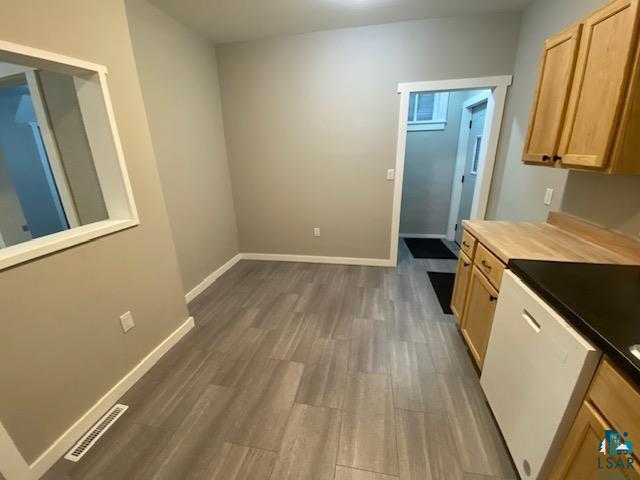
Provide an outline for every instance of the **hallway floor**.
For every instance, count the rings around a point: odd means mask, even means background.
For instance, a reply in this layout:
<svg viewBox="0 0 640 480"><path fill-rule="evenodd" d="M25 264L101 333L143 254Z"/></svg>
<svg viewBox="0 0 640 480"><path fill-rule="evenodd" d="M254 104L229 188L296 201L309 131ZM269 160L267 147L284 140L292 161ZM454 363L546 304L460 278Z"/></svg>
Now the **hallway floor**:
<svg viewBox="0 0 640 480"><path fill-rule="evenodd" d="M61 459L45 476L45 480L81 479L118 479L325 480L480 480L516 478L509 457L484 399L477 376L452 316L442 314L426 271L455 271L455 260L414 260L400 241L399 265L396 269L295 263L242 261L189 305L197 326L120 400L130 408L78 464Z"/></svg>

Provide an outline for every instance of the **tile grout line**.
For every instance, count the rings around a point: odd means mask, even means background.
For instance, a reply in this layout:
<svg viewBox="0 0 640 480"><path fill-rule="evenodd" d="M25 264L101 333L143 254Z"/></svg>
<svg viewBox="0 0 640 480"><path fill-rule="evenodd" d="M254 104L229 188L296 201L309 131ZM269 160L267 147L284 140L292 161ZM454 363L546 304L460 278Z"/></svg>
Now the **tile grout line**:
<svg viewBox="0 0 640 480"><path fill-rule="evenodd" d="M346 465L341 464L337 463L335 467L341 467L349 469L354 470L380 475L384 475L396 478L400 478L399 475L382 472L375 471L373 470L369 470L357 467L354 467Z"/></svg>

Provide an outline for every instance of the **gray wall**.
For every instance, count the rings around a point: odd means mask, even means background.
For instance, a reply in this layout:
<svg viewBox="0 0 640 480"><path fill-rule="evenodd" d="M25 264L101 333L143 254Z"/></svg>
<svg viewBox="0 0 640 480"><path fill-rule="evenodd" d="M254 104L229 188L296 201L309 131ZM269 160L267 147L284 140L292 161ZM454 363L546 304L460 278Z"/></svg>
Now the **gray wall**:
<svg viewBox="0 0 640 480"><path fill-rule="evenodd" d="M450 93L447 117L447 123L444 130L434 131L407 131L404 178L400 225L400 232L406 234L446 235L448 223L453 179L460 129L462 106L465 100L478 93L478 91L464 91Z"/></svg>
<svg viewBox="0 0 640 480"><path fill-rule="evenodd" d="M46 71L39 71L38 76L43 99L51 128L59 153L60 160L72 195L80 224L84 225L104 220L109 218L95 167L93 155L89 143L72 76Z"/></svg>
<svg viewBox="0 0 640 480"><path fill-rule="evenodd" d="M22 228L26 223L20 203L8 169L6 160L4 156L2 147L0 144L0 234L2 234L5 246L11 246L22 242L31 239L30 232L24 232Z"/></svg>
<svg viewBox="0 0 640 480"><path fill-rule="evenodd" d="M0 272L0 386L0 420L27 461L32 462L135 366L188 318L176 256L160 184L132 50L123 1L109 0L57 0L54 6L49 0L4 0L0 20L1 39L105 65L108 69L111 98L141 222L140 226L104 237ZM133 313L136 325L127 335L122 333L118 316L129 310Z"/></svg>
<svg viewBox="0 0 640 480"><path fill-rule="evenodd" d="M248 252L386 258L389 254L393 183L385 180L386 170L395 164L399 102L397 82L511 74L521 17L515 13L488 16L437 19L328 31L226 45L217 48L227 143L242 252ZM322 228L321 238L312 237L313 226Z"/></svg>
<svg viewBox="0 0 640 480"><path fill-rule="evenodd" d="M133 45L161 180L174 238L185 292L189 291L215 270L239 252L238 237L226 151L215 55L212 45L144 0L127 0L126 4Z"/></svg>
<svg viewBox="0 0 640 480"><path fill-rule="evenodd" d="M606 3L606 0L537 0L524 12L514 73L514 83L510 90L500 142L488 211L489 219L543 221L550 210L561 210L626 233L636 235L640 232L640 177L609 176L590 172L569 172L523 165L521 158L537 77L541 50L545 39L570 25ZM550 207L543 205L543 198L546 187L555 188L554 202Z"/></svg>

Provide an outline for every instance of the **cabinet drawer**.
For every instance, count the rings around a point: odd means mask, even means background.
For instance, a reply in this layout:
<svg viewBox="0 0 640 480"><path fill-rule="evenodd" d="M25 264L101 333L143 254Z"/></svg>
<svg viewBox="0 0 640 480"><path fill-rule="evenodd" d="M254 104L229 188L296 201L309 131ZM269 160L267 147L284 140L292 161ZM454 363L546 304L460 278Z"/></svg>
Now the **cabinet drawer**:
<svg viewBox="0 0 640 480"><path fill-rule="evenodd" d="M470 233L465 230L463 233L461 243L461 250L471 259L475 258L474 257L477 240Z"/></svg>
<svg viewBox="0 0 640 480"><path fill-rule="evenodd" d="M483 274L485 274L494 287L499 290L502 280L503 273L506 268L504 264L487 249L482 244L478 244L474 263Z"/></svg>
<svg viewBox="0 0 640 480"><path fill-rule="evenodd" d="M615 429L621 432L628 432L636 437L631 439L637 442L637 438L640 433L640 394L634 385L628 380L605 358L600 364L590 388L588 395L591 401Z"/></svg>

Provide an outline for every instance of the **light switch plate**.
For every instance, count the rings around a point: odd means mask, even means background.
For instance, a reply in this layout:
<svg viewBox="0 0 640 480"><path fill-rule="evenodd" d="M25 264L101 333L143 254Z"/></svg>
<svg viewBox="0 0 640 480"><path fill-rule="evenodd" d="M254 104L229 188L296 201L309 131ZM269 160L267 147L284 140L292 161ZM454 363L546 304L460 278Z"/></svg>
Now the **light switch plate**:
<svg viewBox="0 0 640 480"><path fill-rule="evenodd" d="M126 333L134 327L135 325L132 315L130 311L127 312L120 316L120 321L122 328L123 332Z"/></svg>
<svg viewBox="0 0 640 480"><path fill-rule="evenodd" d="M551 204L553 197L554 190L551 188L547 188L545 193L544 200L544 204L547 205L551 205Z"/></svg>
<svg viewBox="0 0 640 480"><path fill-rule="evenodd" d="M320 237L320 228L317 228L317 227L313 229L313 236L316 237Z"/></svg>
<svg viewBox="0 0 640 480"><path fill-rule="evenodd" d="M386 179L389 180L394 180L395 178L395 170L393 169L388 169L387 172Z"/></svg>

